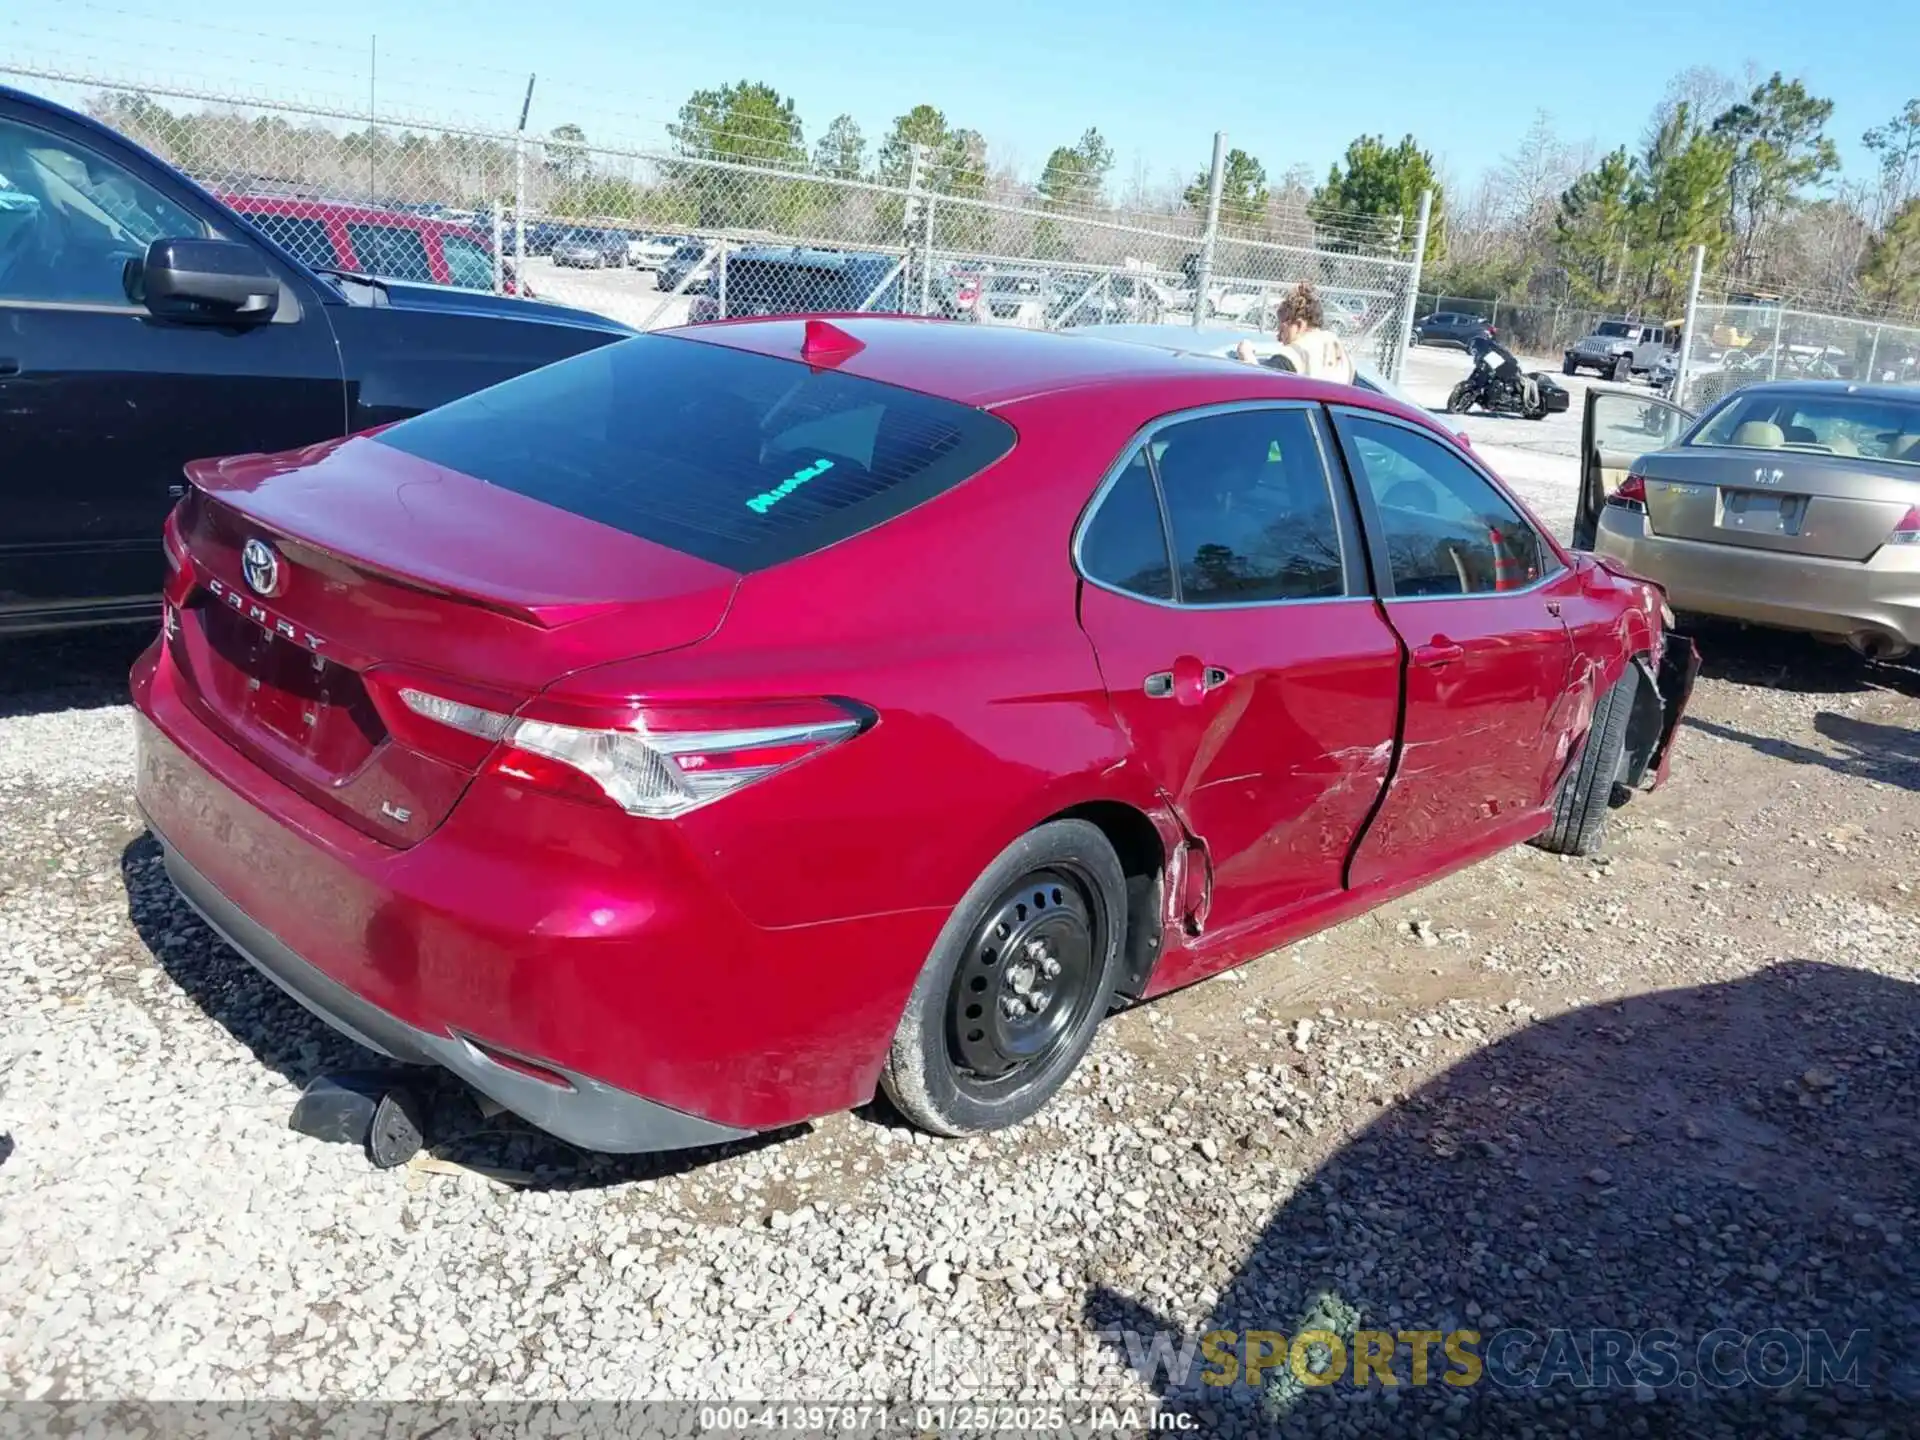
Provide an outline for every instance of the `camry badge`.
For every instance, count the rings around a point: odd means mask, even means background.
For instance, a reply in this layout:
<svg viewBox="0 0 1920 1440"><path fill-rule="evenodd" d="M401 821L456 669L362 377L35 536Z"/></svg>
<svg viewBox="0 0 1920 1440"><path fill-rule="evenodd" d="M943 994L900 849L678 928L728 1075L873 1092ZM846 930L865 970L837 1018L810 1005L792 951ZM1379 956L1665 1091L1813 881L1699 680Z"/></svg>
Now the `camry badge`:
<svg viewBox="0 0 1920 1440"><path fill-rule="evenodd" d="M243 578L251 590L264 597L273 597L280 592L282 579L279 560L271 546L256 537L246 541L241 556Z"/></svg>

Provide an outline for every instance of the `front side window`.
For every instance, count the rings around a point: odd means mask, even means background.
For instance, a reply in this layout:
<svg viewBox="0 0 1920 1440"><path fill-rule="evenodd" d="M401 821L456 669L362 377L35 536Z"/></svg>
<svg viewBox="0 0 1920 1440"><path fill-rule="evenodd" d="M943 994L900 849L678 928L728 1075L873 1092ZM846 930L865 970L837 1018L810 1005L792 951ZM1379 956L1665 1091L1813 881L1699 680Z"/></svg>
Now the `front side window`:
<svg viewBox="0 0 1920 1440"><path fill-rule="evenodd" d="M354 251L361 271L372 276L403 281L432 283L434 279L423 239L418 231L402 226L375 223L349 222L346 226L349 243Z"/></svg>
<svg viewBox="0 0 1920 1440"><path fill-rule="evenodd" d="M1521 588L1542 578L1558 562L1539 535L1479 472L1437 440L1400 426L1349 414L1339 422L1351 460L1373 502L1396 596L1474 595Z"/></svg>
<svg viewBox="0 0 1920 1440"><path fill-rule="evenodd" d="M491 291L493 287L493 257L484 246L462 236L447 234L442 237L443 251L453 285L463 288Z"/></svg>
<svg viewBox="0 0 1920 1440"><path fill-rule="evenodd" d="M128 305L123 276L127 260L143 257L153 240L175 237L206 238L209 227L116 164L83 147L29 125L0 118L0 300Z"/></svg>
<svg viewBox="0 0 1920 1440"><path fill-rule="evenodd" d="M1243 410L1195 418L1159 430L1148 448L1162 487L1178 579L1178 599L1184 604L1211 605L1338 597L1346 592L1340 535L1324 460L1309 412L1301 408Z"/></svg>

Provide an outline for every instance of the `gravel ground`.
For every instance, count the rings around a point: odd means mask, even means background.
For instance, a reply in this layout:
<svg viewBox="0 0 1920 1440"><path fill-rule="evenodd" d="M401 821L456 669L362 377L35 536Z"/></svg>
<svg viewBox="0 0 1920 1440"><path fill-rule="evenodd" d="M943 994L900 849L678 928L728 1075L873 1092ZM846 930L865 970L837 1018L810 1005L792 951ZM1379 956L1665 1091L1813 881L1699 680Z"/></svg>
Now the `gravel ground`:
<svg viewBox="0 0 1920 1440"><path fill-rule="evenodd" d="M1865 664L1804 641L1716 630L1668 788L1622 809L1606 857L1573 863L1517 848L1364 919L1111 1021L1061 1101L1020 1130L965 1142L928 1142L874 1108L727 1150L649 1159L587 1156L446 1102L436 1152L390 1173L285 1128L299 1086L356 1053L232 956L171 894L132 807L123 675L137 636L13 644L0 668L0 1317L0 1398L848 1398L978 1393L941 1367L971 1345L1019 1346L1029 1367L1007 1393L1165 1404L1208 1433L1646 1435L1920 1434L1920 732L1920 670ZM1527 1390L1498 1385L1423 1384L1312 1387L1270 1370L1259 1387L1218 1390L1191 1364L1134 1374L1118 1329L1174 1353L1207 1330L1500 1331L1533 1331L1507 1359L1553 1358L1549 1333L1670 1330L1683 1363L1669 1382L1572 1375ZM1698 1337L1714 1328L1873 1333L1854 1388L1688 1386Z"/></svg>

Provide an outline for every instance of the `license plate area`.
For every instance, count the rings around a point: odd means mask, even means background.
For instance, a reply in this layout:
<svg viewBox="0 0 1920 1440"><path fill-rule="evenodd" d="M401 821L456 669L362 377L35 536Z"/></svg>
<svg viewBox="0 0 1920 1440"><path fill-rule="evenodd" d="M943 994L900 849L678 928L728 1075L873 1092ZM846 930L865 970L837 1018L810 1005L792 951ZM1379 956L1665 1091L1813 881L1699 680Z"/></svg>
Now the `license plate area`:
<svg viewBox="0 0 1920 1440"><path fill-rule="evenodd" d="M188 668L203 701L236 736L268 750L321 783L335 781L356 771L385 737L385 730L356 671L330 660L223 605L208 602L193 608L182 631Z"/></svg>
<svg viewBox="0 0 1920 1440"><path fill-rule="evenodd" d="M1807 497L1776 492L1721 488L1719 492L1719 511L1716 522L1721 528L1749 533L1783 536L1796 536L1800 533L1807 506Z"/></svg>

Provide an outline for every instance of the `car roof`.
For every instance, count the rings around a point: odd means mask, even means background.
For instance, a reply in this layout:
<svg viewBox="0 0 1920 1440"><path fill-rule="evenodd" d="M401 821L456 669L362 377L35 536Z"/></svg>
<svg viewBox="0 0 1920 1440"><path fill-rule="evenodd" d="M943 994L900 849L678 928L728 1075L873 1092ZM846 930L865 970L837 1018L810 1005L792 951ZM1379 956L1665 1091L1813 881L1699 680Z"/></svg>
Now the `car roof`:
<svg viewBox="0 0 1920 1440"><path fill-rule="evenodd" d="M1182 324L1115 323L1071 327L1067 333L1129 343L1155 346L1171 351L1211 358L1230 359L1232 351L1243 341L1251 345L1263 357L1280 351L1284 347L1274 334L1250 328L1205 326L1198 328ZM1396 399L1404 399L1386 388L1388 382L1376 372L1355 361L1356 374L1378 390Z"/></svg>
<svg viewBox="0 0 1920 1440"><path fill-rule="evenodd" d="M1872 400L1920 406L1920 388L1906 384L1856 382L1843 380L1794 379L1790 380L1756 382L1728 392L1727 399L1750 398L1760 394L1784 398L1846 394Z"/></svg>
<svg viewBox="0 0 1920 1440"><path fill-rule="evenodd" d="M327 200L253 194L218 190L215 197L241 214L264 214L294 218L335 219L354 222L366 221L443 234L459 234L485 244L485 237L468 226L415 212L388 209Z"/></svg>
<svg viewBox="0 0 1920 1440"><path fill-rule="evenodd" d="M1180 351L1080 334L983 325L913 316L859 314L715 321L656 333L784 358L799 358L807 324L825 321L859 341L862 348L832 361L839 371L983 408L1088 388L1130 388L1154 393L1155 406L1164 397L1167 409L1238 400L1297 398L1356 405L1412 416L1433 433L1446 435L1428 416L1383 394L1243 364L1199 364Z"/></svg>

